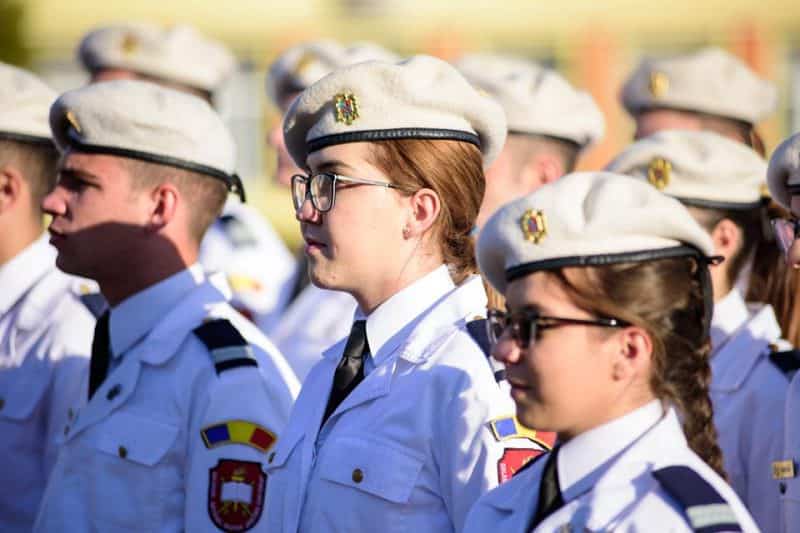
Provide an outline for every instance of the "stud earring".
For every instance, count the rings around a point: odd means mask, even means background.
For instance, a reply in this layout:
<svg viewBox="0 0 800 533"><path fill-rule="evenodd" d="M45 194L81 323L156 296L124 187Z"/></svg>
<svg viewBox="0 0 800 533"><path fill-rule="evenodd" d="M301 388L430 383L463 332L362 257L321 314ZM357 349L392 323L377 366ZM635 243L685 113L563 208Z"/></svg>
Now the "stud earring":
<svg viewBox="0 0 800 533"><path fill-rule="evenodd" d="M404 239L408 239L410 232L409 228L406 226L405 226L402 231L402 235Z"/></svg>

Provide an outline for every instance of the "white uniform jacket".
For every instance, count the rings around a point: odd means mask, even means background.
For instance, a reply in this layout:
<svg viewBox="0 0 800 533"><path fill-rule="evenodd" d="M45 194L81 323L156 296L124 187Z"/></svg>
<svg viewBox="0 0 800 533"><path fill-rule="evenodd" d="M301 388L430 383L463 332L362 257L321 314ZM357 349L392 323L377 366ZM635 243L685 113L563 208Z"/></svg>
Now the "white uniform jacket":
<svg viewBox="0 0 800 533"><path fill-rule="evenodd" d="M298 384L281 355L254 327L234 311L196 265L130 297L111 310L112 368L101 387L63 430L64 441L39 511L34 531L164 532L237 530L264 531L263 500L267 488L262 466L286 423ZM239 339L238 345L221 336L220 348L210 348L193 330L202 325L225 324L216 318L230 320L223 332Z"/></svg>
<svg viewBox="0 0 800 533"><path fill-rule="evenodd" d="M78 299L76 281L57 270L54 263L56 253L43 238L35 242L0 268L0 436L0 455L6 463L0 470L0 532L30 531L33 524L46 481L57 455L58 441L67 418L66 404L74 398L87 370L95 319Z"/></svg>
<svg viewBox="0 0 800 533"><path fill-rule="evenodd" d="M627 415L576 437L561 446L557 458L558 478L565 504L535 527L534 532L670 532L743 531L749 533L760 531L733 490L697 456L689 448L674 409L665 412L660 402L655 401ZM530 465L511 480L480 499L467 518L465 533L528 533L531 520L536 510L540 483L546 462L546 454ZM662 469L678 466L681 477L676 490L668 491L655 474ZM699 499L688 506L681 499L692 500L697 494L714 496L713 502ZM719 529L704 529L700 526L715 527ZM696 521L690 526L690 516Z"/></svg>
<svg viewBox="0 0 800 533"><path fill-rule="evenodd" d="M371 354L365 364L366 376L320 428L335 370L344 349L344 340L325 352L323 359L308 375L282 439L269 461L270 488L267 505L267 517L271 533L310 533L376 531L384 533L460 531L469 508L478 497L497 484L502 473L519 467L517 453L541 453L510 449L521 440L518 435L493 434L489 421L510 414L508 397L501 393L486 357L466 331L465 321L486 309L482 281L476 276L455 288L445 267L440 268L390 298L368 317L366 327Z"/></svg>
<svg viewBox="0 0 800 533"><path fill-rule="evenodd" d="M210 272L220 272L224 273L233 295L231 305L258 325L263 332L267 332L277 324L289 300L296 276L296 260L272 227L254 208L232 199L227 202L222 216L214 222L204 236L200 250L200 263Z"/></svg>
<svg viewBox="0 0 800 533"><path fill-rule="evenodd" d="M769 305L747 307L738 290L733 290L715 308L712 328L715 345L711 361L712 371L711 396L714 406L714 416L729 482L764 531L772 532L781 531L779 482L772 476L772 464L781 459L784 439L784 423L782 413L789 381L786 375L770 360L771 344L780 343L781 331L773 310Z"/></svg>
<svg viewBox="0 0 800 533"><path fill-rule="evenodd" d="M270 338L284 355L302 384L310 371L322 358L322 353L337 342L348 336L351 325L349 318L355 313L357 305L354 298L346 292L325 290L310 284L304 288L297 298L287 309L276 328L268 333Z"/></svg>

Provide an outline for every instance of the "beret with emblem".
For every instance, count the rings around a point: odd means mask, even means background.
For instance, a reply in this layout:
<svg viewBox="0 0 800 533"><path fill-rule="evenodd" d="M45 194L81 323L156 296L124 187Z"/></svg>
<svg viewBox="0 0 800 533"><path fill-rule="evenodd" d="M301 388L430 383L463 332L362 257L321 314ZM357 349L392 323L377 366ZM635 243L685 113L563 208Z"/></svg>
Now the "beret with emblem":
<svg viewBox="0 0 800 533"><path fill-rule="evenodd" d="M576 90L559 73L523 59L487 54L472 54L463 57L456 64L457 68L477 87L487 92L501 104L506 114L509 133L541 135L564 139L584 148L601 140L605 129L605 122L602 113L591 96L587 92Z"/></svg>
<svg viewBox="0 0 800 533"><path fill-rule="evenodd" d="M301 92L314 83L337 68L372 60L378 60L388 62L396 62L400 60L399 56L377 44L369 42L360 42L345 46L330 40L320 40L301 43L286 50L270 65L266 80L266 92L276 106L281 108L286 105L286 101L291 95Z"/></svg>
<svg viewBox="0 0 800 533"><path fill-rule="evenodd" d="M48 113L51 105L58 95L37 77L28 71L0 62L0 138L31 142L50 142L51 137L48 119Z"/></svg>
<svg viewBox="0 0 800 533"><path fill-rule="evenodd" d="M506 135L506 123L504 114L498 103L475 88L449 63L431 56L419 55L398 63L371 61L339 69L309 87L294 102L284 118L284 136L287 149L298 166L305 167L308 154L326 147L343 143L406 139L453 140L474 144L482 151L484 167L491 163L502 148Z"/></svg>
<svg viewBox="0 0 800 533"><path fill-rule="evenodd" d="M480 269L496 290L504 292L509 282L537 271L573 266L600 266L615 263L641 261L684 256L707 257L713 253L713 244L708 234L695 220L680 202L663 194L648 184L630 177L606 172L581 172L568 175L504 206L491 217L480 233L477 245L477 258Z"/></svg>
<svg viewBox="0 0 800 533"><path fill-rule="evenodd" d="M777 104L777 90L773 83L761 78L739 59L723 50L711 47L689 54L658 59L644 59L625 84L622 93L622 104L630 114L635 115L644 110L655 108L666 108L705 113L756 124L775 111Z"/></svg>
<svg viewBox="0 0 800 533"><path fill-rule="evenodd" d="M665 130L633 143L619 155L607 166L606 170L643 179L663 192L689 205L722 209L750 209L761 206L767 168L766 163L758 153L743 144L710 132L700 131Z"/></svg>
<svg viewBox="0 0 800 533"><path fill-rule="evenodd" d="M203 100L182 92L144 81L130 80L120 80L97 83L61 94L50 110L49 121L56 147L62 152L69 150L85 153L104 154L141 160L193 171L224 181L228 187L243 196L242 184L235 172L236 150L233 137L218 114Z"/></svg>
<svg viewBox="0 0 800 533"><path fill-rule="evenodd" d="M128 23L99 28L86 35L80 44L78 52L79 58L84 67L91 72L103 69L121 69L210 92L217 90L234 72L236 65L235 58L225 46L202 35L192 27L185 25L164 28L157 25L144 23Z"/></svg>
<svg viewBox="0 0 800 533"><path fill-rule="evenodd" d="M791 195L800 195L800 133L797 133L782 142L780 146L774 151L768 165L767 177L769 189L773 199L787 209L791 210Z"/></svg>

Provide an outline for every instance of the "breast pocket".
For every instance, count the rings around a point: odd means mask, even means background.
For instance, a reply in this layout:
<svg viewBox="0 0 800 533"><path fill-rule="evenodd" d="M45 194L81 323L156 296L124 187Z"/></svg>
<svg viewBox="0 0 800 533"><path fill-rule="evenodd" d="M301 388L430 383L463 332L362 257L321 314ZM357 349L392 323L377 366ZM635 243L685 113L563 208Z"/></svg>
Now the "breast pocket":
<svg viewBox="0 0 800 533"><path fill-rule="evenodd" d="M420 477L426 457L418 451L404 448L392 443L351 438L334 438L324 444L319 460L317 473L320 483L316 483L311 495L316 501L311 505L318 515L313 519L316 524L324 524L332 521L341 524L342 520L352 520L343 530L363 530L379 523L384 532L405 530L402 520L409 513L408 504Z"/></svg>
<svg viewBox="0 0 800 533"><path fill-rule="evenodd" d="M170 499L174 500L176 491L182 491L180 463L176 460L170 460L168 453L175 443L178 435L178 427L136 414L124 412L116 412L98 427L94 443L96 452L92 458L93 469L89 493L93 515L102 526L143 531L155 529L162 514L164 503Z"/></svg>

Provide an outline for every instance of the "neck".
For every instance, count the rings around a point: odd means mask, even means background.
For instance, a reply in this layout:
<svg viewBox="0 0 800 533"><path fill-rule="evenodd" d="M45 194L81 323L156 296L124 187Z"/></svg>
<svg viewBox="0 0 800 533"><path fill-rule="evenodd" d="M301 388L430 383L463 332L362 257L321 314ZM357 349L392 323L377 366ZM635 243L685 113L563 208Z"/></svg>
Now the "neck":
<svg viewBox="0 0 800 533"><path fill-rule="evenodd" d="M147 253L132 253L130 257L126 259L124 268L112 268L104 277L96 276L95 279L100 287L102 293L111 307L114 307L129 297L150 287L189 267L197 261L197 250L178 250L171 246L169 251L163 249L160 253L151 251Z"/></svg>
<svg viewBox="0 0 800 533"><path fill-rule="evenodd" d="M370 287L360 288L350 293L356 300L362 313L369 315L379 306L393 296L433 271L442 264L434 264L418 265L412 269L408 267L404 269L395 277L386 279Z"/></svg>
<svg viewBox="0 0 800 533"><path fill-rule="evenodd" d="M40 219L23 222L19 220L0 220L0 239L0 267L10 261L39 238L43 231L43 225Z"/></svg>
<svg viewBox="0 0 800 533"><path fill-rule="evenodd" d="M621 398L617 401L611 403L608 409L603 409L598 411L598 416L589 421L584 421L584 423L557 432L559 442L567 442L577 436L597 428L629 414L646 405L656 398L653 394L648 393L646 394L637 394L633 397L627 399Z"/></svg>

